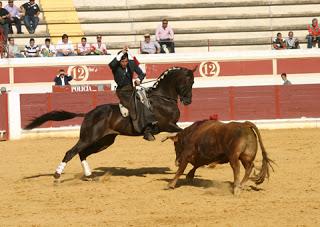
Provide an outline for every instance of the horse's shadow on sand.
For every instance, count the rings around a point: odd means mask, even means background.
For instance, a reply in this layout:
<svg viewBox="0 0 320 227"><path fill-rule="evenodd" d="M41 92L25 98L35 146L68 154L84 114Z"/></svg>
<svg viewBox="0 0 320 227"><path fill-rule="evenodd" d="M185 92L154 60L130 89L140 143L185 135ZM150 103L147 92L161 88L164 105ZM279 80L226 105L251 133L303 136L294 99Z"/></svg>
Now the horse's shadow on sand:
<svg viewBox="0 0 320 227"><path fill-rule="evenodd" d="M104 175L108 174L114 176L124 176L129 177L134 176L141 177L145 177L149 174L173 174L170 169L171 168L165 167L145 167L133 169L128 168L124 167L99 167L94 169L93 174L98 177L104 176Z"/></svg>
<svg viewBox="0 0 320 227"><path fill-rule="evenodd" d="M98 167L93 170L93 173L94 177L101 177L105 175L120 176L132 177L131 176L145 177L149 174L173 174L170 169L171 168L165 167L145 167L133 169L128 168L124 167ZM53 177L54 174L45 173L43 174L38 174L30 176L27 176L21 179L25 180L46 177Z"/></svg>

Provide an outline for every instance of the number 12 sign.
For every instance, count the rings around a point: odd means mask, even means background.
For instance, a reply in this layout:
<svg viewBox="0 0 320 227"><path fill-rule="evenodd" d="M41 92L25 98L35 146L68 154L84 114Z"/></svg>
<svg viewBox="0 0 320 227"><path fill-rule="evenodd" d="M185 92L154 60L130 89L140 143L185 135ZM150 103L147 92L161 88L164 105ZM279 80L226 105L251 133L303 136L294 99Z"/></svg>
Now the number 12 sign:
<svg viewBox="0 0 320 227"><path fill-rule="evenodd" d="M218 76L220 72L220 66L218 62L216 61L206 61L201 63L199 69L200 75L203 77L211 77Z"/></svg>

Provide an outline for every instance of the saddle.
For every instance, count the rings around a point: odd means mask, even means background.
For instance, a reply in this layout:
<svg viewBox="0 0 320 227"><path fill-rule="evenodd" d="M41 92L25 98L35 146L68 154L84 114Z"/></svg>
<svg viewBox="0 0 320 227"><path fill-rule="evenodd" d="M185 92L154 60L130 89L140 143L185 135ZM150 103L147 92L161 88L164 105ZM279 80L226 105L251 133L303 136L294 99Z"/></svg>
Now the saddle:
<svg viewBox="0 0 320 227"><path fill-rule="evenodd" d="M147 89L145 88L139 88L141 89L137 89L135 93L136 98L142 103L149 109L151 110L151 108L152 108L149 100L147 96ZM129 115L129 110L124 106L120 103L119 104L119 108L121 113L123 117L128 117Z"/></svg>

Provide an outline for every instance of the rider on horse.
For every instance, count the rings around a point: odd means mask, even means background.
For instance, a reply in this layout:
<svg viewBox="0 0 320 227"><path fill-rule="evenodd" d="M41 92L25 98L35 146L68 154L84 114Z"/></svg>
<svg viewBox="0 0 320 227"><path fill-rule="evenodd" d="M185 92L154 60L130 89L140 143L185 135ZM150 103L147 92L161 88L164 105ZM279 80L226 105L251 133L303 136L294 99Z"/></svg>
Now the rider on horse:
<svg viewBox="0 0 320 227"><path fill-rule="evenodd" d="M157 122L154 115L152 111L145 106L136 96L136 91L135 86L139 86L142 81L145 77L145 74L134 60L129 59L128 48L126 45L109 64L110 67L113 73L114 79L117 84L116 93L119 99L121 104L126 107L129 111L129 115L132 121L135 130L139 133L144 133L144 139L151 141L155 139L152 133L155 129ZM134 71L139 77L133 82L133 75Z"/></svg>

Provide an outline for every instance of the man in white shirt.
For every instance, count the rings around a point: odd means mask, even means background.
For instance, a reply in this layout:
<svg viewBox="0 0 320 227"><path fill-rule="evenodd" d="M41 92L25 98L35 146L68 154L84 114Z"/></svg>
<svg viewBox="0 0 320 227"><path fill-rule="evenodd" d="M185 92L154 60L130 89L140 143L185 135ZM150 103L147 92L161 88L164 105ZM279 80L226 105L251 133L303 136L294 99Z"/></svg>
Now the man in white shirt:
<svg viewBox="0 0 320 227"><path fill-rule="evenodd" d="M151 38L149 33L148 33L144 35L145 40L141 42L141 53L144 54L156 54L160 53L160 47L159 43L155 41L151 41Z"/></svg>
<svg viewBox="0 0 320 227"><path fill-rule="evenodd" d="M41 56L44 57L51 57L55 56L56 52L56 50L54 46L54 45L51 44L51 42L50 38L46 38L45 40L45 44L41 46L40 50L41 52Z"/></svg>
<svg viewBox="0 0 320 227"><path fill-rule="evenodd" d="M9 20L9 33L12 34L13 34L12 24L16 24L15 25L17 29L17 34L23 34L23 32L21 30L21 20L20 22L21 16L21 12L20 8L19 8L15 5L14 4L13 0L9 0L7 5L4 8L9 12L10 16L8 22Z"/></svg>
<svg viewBox="0 0 320 227"><path fill-rule="evenodd" d="M68 40L68 36L67 34L63 34L62 36L62 40L58 42L57 46L56 47L57 52L56 55L57 57L64 56L75 56L76 54L74 52L74 48L71 41Z"/></svg>

